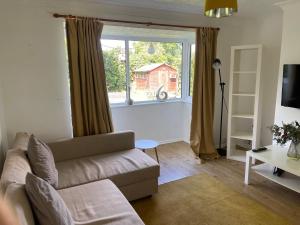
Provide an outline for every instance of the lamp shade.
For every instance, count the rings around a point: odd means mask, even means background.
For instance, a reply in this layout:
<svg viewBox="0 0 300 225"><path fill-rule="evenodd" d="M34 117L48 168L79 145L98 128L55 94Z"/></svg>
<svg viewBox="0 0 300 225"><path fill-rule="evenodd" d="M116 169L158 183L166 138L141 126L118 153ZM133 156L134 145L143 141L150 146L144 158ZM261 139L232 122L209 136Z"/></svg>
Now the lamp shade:
<svg viewBox="0 0 300 225"><path fill-rule="evenodd" d="M238 11L238 5L237 0L206 0L205 3L205 16L218 18L223 17L230 16L234 13Z"/></svg>
<svg viewBox="0 0 300 225"><path fill-rule="evenodd" d="M216 58L213 62L213 63L212 67L216 70L219 70L221 68L222 64L220 59Z"/></svg>
<svg viewBox="0 0 300 225"><path fill-rule="evenodd" d="M151 42L148 49L148 53L151 55L155 53L155 49L153 43Z"/></svg>

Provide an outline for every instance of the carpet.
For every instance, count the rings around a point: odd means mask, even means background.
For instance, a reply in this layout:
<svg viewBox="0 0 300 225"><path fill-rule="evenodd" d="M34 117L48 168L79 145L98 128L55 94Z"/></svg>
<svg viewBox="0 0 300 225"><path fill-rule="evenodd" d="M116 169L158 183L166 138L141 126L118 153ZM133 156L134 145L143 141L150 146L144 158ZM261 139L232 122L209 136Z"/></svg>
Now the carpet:
<svg viewBox="0 0 300 225"><path fill-rule="evenodd" d="M132 203L135 209L146 225L292 225L288 220L278 215L271 210L261 204L250 198L233 190L212 176L205 174L201 174L196 176L190 177L164 184L159 186L159 192L151 197L139 200Z"/></svg>

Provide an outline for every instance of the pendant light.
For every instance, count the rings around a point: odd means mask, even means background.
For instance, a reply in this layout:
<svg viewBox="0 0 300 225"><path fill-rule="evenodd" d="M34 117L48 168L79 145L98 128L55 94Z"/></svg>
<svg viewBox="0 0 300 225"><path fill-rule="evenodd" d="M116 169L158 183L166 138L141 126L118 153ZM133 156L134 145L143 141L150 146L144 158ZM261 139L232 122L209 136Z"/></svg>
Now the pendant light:
<svg viewBox="0 0 300 225"><path fill-rule="evenodd" d="M238 5L237 0L206 0L205 3L205 13L204 11L205 16L210 17L219 18L223 17L232 16L233 14L234 13L238 11Z"/></svg>
<svg viewBox="0 0 300 225"><path fill-rule="evenodd" d="M155 48L152 42L151 42L148 49L148 53L151 55L153 55L155 52Z"/></svg>

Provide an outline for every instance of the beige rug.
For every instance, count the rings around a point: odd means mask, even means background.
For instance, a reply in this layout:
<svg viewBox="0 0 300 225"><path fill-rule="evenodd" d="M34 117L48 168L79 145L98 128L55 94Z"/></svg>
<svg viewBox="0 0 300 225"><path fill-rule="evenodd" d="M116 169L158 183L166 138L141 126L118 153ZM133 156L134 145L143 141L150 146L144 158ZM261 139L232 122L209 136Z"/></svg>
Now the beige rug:
<svg viewBox="0 0 300 225"><path fill-rule="evenodd" d="M147 198L133 202L133 206L146 225L292 225L285 219L264 206L248 197L234 191L212 176L205 174L201 174L196 176L186 178L159 186L159 193L154 195L150 198Z"/></svg>

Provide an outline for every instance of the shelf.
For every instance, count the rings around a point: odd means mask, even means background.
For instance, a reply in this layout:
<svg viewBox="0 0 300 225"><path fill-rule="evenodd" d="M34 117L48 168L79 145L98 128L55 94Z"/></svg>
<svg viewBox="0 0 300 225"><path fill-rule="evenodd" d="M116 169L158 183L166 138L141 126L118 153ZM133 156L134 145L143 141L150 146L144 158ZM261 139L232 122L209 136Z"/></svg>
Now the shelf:
<svg viewBox="0 0 300 225"><path fill-rule="evenodd" d="M236 118L240 118L253 119L254 117L254 115L250 114L233 114L232 117Z"/></svg>
<svg viewBox="0 0 300 225"><path fill-rule="evenodd" d="M248 132L238 132L234 133L232 136L231 134L231 138L246 140L251 140L251 141L253 140L253 136L252 133Z"/></svg>
<svg viewBox="0 0 300 225"><path fill-rule="evenodd" d="M255 97L255 93L234 93L231 95L236 96L240 96L251 97Z"/></svg>
<svg viewBox="0 0 300 225"><path fill-rule="evenodd" d="M249 45L233 46L232 49L234 49L235 51L246 50L256 50L263 47L262 46L261 44L257 45Z"/></svg>
<svg viewBox="0 0 300 225"><path fill-rule="evenodd" d="M280 177L276 176L273 175L273 169L274 167L272 165L265 163L255 166L253 166L252 169L257 173L264 177L273 181L281 185L300 193L300 177L297 176L287 172L284 172Z"/></svg>
<svg viewBox="0 0 300 225"><path fill-rule="evenodd" d="M240 75L245 74L255 74L258 72L256 71L233 71L233 74L242 74Z"/></svg>
<svg viewBox="0 0 300 225"><path fill-rule="evenodd" d="M239 161L241 162L245 162L246 160L246 151L238 151L240 152L235 152L235 154L230 155L226 158L233 160Z"/></svg>

